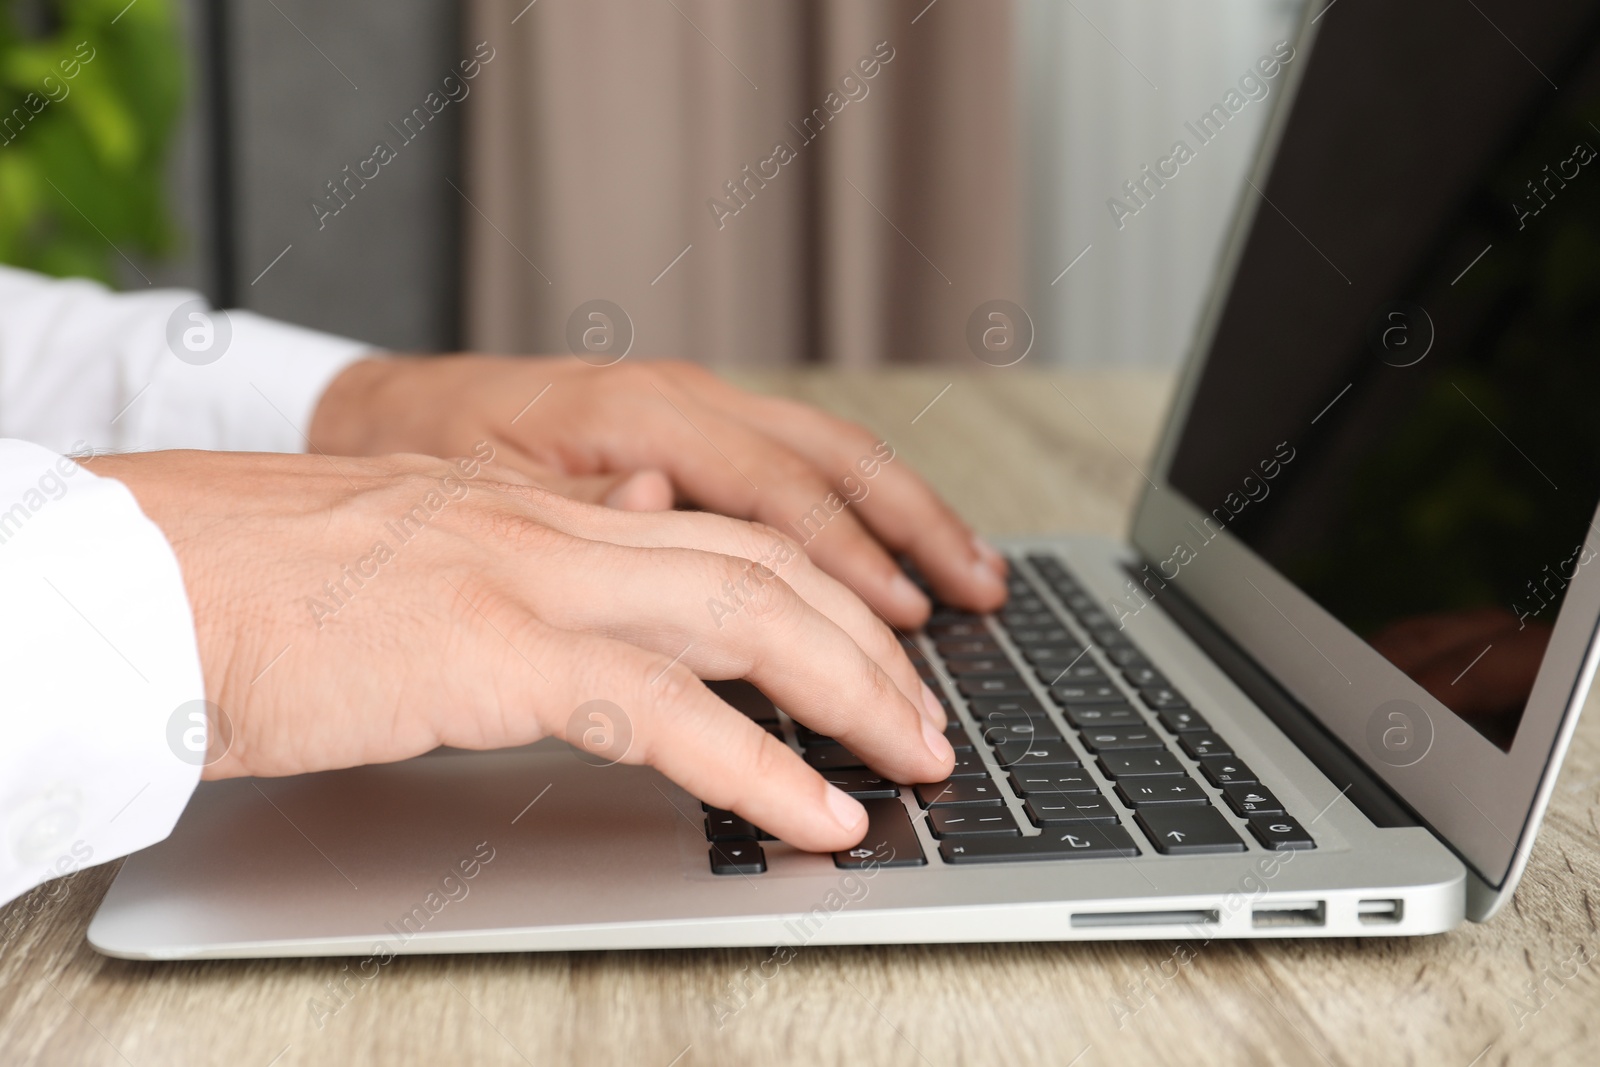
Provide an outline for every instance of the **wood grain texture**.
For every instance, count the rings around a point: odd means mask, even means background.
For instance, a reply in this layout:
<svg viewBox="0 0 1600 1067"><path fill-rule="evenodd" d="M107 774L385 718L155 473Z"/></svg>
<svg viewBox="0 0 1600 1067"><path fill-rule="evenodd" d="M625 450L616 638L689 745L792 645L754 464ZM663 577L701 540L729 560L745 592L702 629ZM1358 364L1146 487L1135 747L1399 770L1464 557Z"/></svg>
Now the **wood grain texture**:
<svg viewBox="0 0 1600 1067"><path fill-rule="evenodd" d="M1600 954L1595 898L1600 895L1600 723L1592 715L1579 731L1516 902L1490 924L1418 940L1187 943L1191 959L1171 942L804 949L719 1027L712 1005L766 956L763 949L415 958L392 961L370 981L348 981L345 1006L317 1028L306 1004L348 975L339 960L141 964L103 959L86 946L83 933L116 865L87 870L12 904L0 918L0 1061L4 1064L222 1064L231 1067L313 1064L612 1064L647 1067L789 1063L942 1067L970 1064L1380 1065L1592 1064L1600 1060L1600 981L1585 960ZM984 531L996 533L1078 529L1120 534L1167 401L1168 379L1152 375L1042 377L1007 371L954 379L934 373L789 375L756 381L871 424Z"/></svg>

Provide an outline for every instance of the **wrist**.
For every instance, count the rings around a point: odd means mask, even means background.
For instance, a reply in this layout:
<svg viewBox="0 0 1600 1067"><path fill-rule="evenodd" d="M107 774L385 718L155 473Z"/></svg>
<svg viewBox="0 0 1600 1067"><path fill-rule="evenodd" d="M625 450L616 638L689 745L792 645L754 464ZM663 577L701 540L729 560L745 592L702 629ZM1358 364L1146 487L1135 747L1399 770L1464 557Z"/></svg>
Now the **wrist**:
<svg viewBox="0 0 1600 1067"><path fill-rule="evenodd" d="M363 358L349 365L331 381L316 404L308 431L309 450L332 455L366 455L374 445L375 429L371 414L377 405L380 396L399 368L411 360L400 358Z"/></svg>

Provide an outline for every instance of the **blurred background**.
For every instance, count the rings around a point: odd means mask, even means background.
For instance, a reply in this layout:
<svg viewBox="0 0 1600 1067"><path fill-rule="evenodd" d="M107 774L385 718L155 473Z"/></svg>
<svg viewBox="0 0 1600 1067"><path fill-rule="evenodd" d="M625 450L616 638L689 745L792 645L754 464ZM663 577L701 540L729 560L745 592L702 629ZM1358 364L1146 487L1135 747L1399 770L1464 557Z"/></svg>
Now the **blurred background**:
<svg viewBox="0 0 1600 1067"><path fill-rule="evenodd" d="M54 273L92 275L124 288L183 284L234 305L406 351L566 352L574 313L603 299L627 313L635 358L670 354L721 367L974 363L966 332L975 308L997 298L1022 307L1034 326L1029 365L1167 367L1180 359L1271 99L1247 106L1134 216L1117 221L1107 203L1160 156L1297 22L1297 0L505 0L0 0L0 261ZM58 62L74 55L78 73L67 79Z"/></svg>

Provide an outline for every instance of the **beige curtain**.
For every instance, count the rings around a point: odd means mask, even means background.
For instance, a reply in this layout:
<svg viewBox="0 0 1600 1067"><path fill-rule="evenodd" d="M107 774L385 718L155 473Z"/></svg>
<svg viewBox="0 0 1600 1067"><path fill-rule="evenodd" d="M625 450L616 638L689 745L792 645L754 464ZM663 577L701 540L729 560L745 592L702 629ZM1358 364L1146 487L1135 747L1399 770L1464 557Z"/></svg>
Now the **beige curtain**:
<svg viewBox="0 0 1600 1067"><path fill-rule="evenodd" d="M566 351L567 319L582 303L603 298L625 309L634 326L634 356L676 355L718 366L772 366L806 362L865 367L885 362L972 361L964 333L972 310L989 299L1024 300L1012 4L1003 0L698 0L477 0L470 0L466 50L483 40L496 50L467 103L463 216L465 337L473 349L518 352Z"/></svg>

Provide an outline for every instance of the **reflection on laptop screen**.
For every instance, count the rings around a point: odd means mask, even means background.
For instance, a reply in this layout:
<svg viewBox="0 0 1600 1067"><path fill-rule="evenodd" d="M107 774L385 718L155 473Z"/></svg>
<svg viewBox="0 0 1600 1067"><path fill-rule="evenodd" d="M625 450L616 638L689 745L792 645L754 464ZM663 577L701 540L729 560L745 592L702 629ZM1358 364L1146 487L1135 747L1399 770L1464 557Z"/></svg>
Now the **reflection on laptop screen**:
<svg viewBox="0 0 1600 1067"><path fill-rule="evenodd" d="M1597 552L1587 541L1600 490L1600 4L1589 0L1342 0L1322 17L1292 114L1260 201L1169 475L1172 486L1209 514L1206 533L1225 527L1450 709L1502 748L1509 750L1569 581Z"/></svg>

